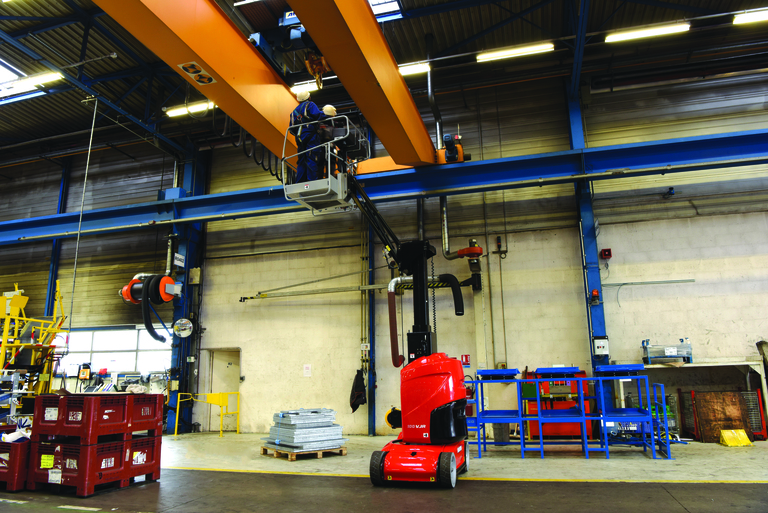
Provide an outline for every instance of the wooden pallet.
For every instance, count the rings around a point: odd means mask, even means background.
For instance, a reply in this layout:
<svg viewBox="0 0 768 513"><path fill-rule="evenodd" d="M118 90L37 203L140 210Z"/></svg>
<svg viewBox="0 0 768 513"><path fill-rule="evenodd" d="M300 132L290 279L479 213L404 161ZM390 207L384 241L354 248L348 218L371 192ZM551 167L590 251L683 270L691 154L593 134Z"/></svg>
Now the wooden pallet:
<svg viewBox="0 0 768 513"><path fill-rule="evenodd" d="M335 449L313 451L293 452L289 452L276 450L263 446L261 448L261 455L270 455L270 451L274 452L273 456L276 458L287 456L288 461L296 461L298 455L314 455L318 459L322 459L324 454L325 453L338 454L344 457L347 453L347 447L342 447Z"/></svg>

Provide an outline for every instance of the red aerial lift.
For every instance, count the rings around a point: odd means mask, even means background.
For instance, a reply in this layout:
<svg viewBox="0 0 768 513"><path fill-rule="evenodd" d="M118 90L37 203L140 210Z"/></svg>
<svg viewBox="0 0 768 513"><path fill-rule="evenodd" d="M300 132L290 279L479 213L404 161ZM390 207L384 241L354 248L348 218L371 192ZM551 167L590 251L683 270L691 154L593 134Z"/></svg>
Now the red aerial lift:
<svg viewBox="0 0 768 513"><path fill-rule="evenodd" d="M397 439L372 455L370 463L370 478L374 485L381 486L400 481L433 482L443 487L454 488L457 474L467 470L466 445L467 430L466 415L466 392L463 382L464 373L461 361L436 351L436 339L428 320L428 291L430 279L427 270L428 261L436 254L435 248L426 240L401 242L391 229L354 176L356 163L370 157L368 138L343 115L322 122L343 127L333 129L333 140L323 144L326 162L342 162L336 166L341 172L312 182L294 183L288 161L299 155L282 155L282 173L286 199L297 201L317 214L348 211L356 207L365 217L383 245L392 268L397 267L402 275L412 276L414 324L407 336L407 356L399 355L394 289L389 292L389 301L392 363L397 368L406 363L401 372L401 410L393 409L387 415L388 425L402 430ZM443 274L435 278L437 282L449 285L452 290L456 315L464 315L464 306L459 282L454 275ZM474 246L459 250L458 256L477 260L482 254L482 248ZM460 149L460 138L451 139L455 151ZM333 148L339 148L339 154L332 152ZM461 161L457 151L454 160Z"/></svg>
<svg viewBox="0 0 768 513"><path fill-rule="evenodd" d="M386 421L394 428L403 427L396 440L387 444L382 451L373 452L370 462L370 478L374 485L381 486L400 481L434 482L443 487L451 488L455 487L457 474L467 470L466 446L467 428L465 412L466 408L466 393L463 381L464 372L461 362L442 353L434 352L435 337L428 322L428 260L436 254L435 248L426 240L400 242L354 177L348 176L347 181L351 199L366 218L402 274L413 277L414 324L407 336L407 356L400 355L396 333L391 339L392 363L397 368L407 361L401 372L401 410L391 410ZM456 315L464 315L464 306L459 282L453 275L443 274L438 277L439 282L449 284L452 290ZM394 292L389 292L390 320L395 314ZM482 252L481 248L470 248L475 252Z"/></svg>

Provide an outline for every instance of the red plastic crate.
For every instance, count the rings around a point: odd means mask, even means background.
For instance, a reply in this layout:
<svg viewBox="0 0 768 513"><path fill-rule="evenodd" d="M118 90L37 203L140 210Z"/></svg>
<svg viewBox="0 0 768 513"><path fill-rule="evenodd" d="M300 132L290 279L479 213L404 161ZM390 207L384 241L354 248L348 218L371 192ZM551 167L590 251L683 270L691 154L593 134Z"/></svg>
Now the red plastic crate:
<svg viewBox="0 0 768 513"><path fill-rule="evenodd" d="M81 445L96 445L100 436L123 434L125 438L130 438L130 433L138 431L152 431L152 435L157 436L161 434L164 396L160 394L75 394L66 396L50 395L39 396L35 402L35 412L32 430L32 442L49 441L51 436L62 437L79 437Z"/></svg>
<svg viewBox="0 0 768 513"><path fill-rule="evenodd" d="M28 470L28 458L30 443L27 439L21 442L0 442L0 482L6 482L6 491L18 491L24 489ZM0 433L12 432L16 430L16 426L0 426Z"/></svg>
<svg viewBox="0 0 768 513"><path fill-rule="evenodd" d="M160 466L162 437L145 437L119 442L89 445L37 442L31 443L27 489L35 490L47 483L76 487L78 496L85 497L93 494L96 486L108 483L114 483L121 488L129 485L133 478L144 475L147 480L156 480L160 478Z"/></svg>

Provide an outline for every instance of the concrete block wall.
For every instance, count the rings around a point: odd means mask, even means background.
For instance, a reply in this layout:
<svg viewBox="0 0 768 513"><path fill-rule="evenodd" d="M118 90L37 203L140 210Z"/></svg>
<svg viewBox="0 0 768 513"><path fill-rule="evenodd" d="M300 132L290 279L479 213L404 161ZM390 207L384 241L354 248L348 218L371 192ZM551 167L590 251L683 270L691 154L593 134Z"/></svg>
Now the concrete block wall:
<svg viewBox="0 0 768 513"><path fill-rule="evenodd" d="M456 317L453 299L449 289L439 289L435 291L436 314L437 322L435 327L431 306L429 322L437 338L437 351L445 353L452 357L458 358L464 354L470 354L471 368L465 370L467 375L472 375L476 369L479 356L476 352L475 335L475 322L482 322L482 312L475 311L473 305L473 293L471 287L462 287L465 314ZM400 407L400 368L395 368L391 361L391 348L388 318L388 309L386 291L376 292L376 334L377 382L376 427L377 434L389 434L396 435L400 431L389 429L384 420L384 415L393 406ZM405 355L407 344L406 337L413 324L413 308L412 293L406 290L397 300L398 333L400 344L400 354ZM446 260L439 251L440 239L430 238L431 243L438 249L438 255L433 257L435 275L446 273L452 274L462 281L470 277L469 267L464 259ZM385 269L376 272L376 283L387 283L390 279L390 271ZM451 239L453 251L466 245L466 238ZM375 254L380 255L380 246L377 245ZM430 306L432 296L430 291Z"/></svg>
<svg viewBox="0 0 768 513"><path fill-rule="evenodd" d="M757 357L756 342L768 336L765 306L768 301L768 215L764 213L744 214L622 224L602 226L598 239L599 247L612 249L613 257L609 261L608 269L602 271L603 283L613 283L676 280L696 280L692 283L611 287L604 287L605 308L612 360L638 362L642 355L640 340L647 339L656 344L671 343L688 336L692 344L694 361L702 362L727 359L740 360Z"/></svg>
<svg viewBox="0 0 768 513"><path fill-rule="evenodd" d="M267 432L274 412L289 408L326 406L335 409L346 434L367 434L368 405L351 414L348 403L353 378L360 365L360 296L357 292L238 302L240 296L360 269L359 249L347 248L211 260L206 263L202 323L204 327L200 392L206 392L206 350L240 348L241 354L242 431ZM611 248L614 256L602 273L604 283L694 279L695 283L614 287L604 287L604 302L612 360L640 363L642 338L661 343L689 336L697 361L756 357L755 341L767 338L763 305L768 301L768 235L765 213L604 225L598 238L599 248ZM455 357L470 353L473 364L466 374L473 374L484 355L477 354L476 330L483 334L490 356L487 368L502 362L519 369L571 364L589 370L590 360L578 229L570 228L502 234L502 247L508 249L506 259L492 254L481 259L486 286L475 310L471 290L464 287L465 316L455 318L449 291L437 291L438 350ZM376 292L377 434L395 434L384 423L384 414L391 406L399 406L399 370L391 365L386 292ZM412 323L412 298L407 291L398 301L399 336L402 342ZM464 260L447 261L439 254L435 259L435 273L451 272L462 280L470 275ZM359 277L352 276L303 288L360 285ZM489 396L492 403L513 401L512 389L500 387ZM389 269L376 271L376 283L389 282ZM206 426L207 410L198 407L195 420ZM466 245L466 236L451 240L454 249ZM303 364L312 364L312 377L303 377ZM488 241L478 238L488 255Z"/></svg>

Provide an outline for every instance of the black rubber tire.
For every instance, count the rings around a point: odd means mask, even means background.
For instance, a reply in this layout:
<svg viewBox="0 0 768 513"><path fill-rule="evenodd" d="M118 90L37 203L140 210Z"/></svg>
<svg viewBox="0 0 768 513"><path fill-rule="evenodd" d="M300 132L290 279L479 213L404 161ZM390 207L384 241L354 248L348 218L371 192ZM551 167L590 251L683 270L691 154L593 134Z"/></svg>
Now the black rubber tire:
<svg viewBox="0 0 768 513"><path fill-rule="evenodd" d="M384 464L387 452L379 451L372 452L370 463L370 477L371 481L374 486L385 486L387 482L384 475Z"/></svg>
<svg viewBox="0 0 768 513"><path fill-rule="evenodd" d="M442 452L439 457L437 472L439 485L443 488L451 489L455 488L457 472L455 455L451 452Z"/></svg>

